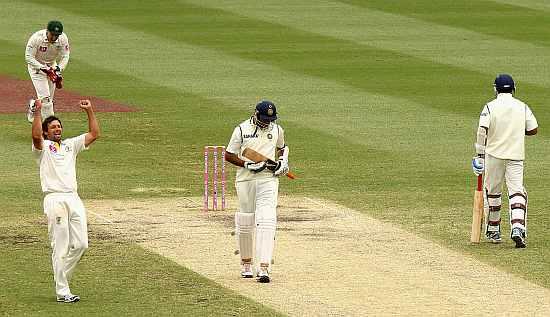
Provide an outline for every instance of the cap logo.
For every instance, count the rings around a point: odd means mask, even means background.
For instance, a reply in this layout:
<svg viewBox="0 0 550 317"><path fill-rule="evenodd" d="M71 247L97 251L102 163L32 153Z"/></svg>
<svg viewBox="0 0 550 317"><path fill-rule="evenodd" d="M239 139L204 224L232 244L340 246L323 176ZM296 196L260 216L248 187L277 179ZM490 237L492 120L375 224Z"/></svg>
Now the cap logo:
<svg viewBox="0 0 550 317"><path fill-rule="evenodd" d="M272 110L271 106L268 106L271 108L268 109L267 114L270 116L274 115L273 114L273 108Z"/></svg>

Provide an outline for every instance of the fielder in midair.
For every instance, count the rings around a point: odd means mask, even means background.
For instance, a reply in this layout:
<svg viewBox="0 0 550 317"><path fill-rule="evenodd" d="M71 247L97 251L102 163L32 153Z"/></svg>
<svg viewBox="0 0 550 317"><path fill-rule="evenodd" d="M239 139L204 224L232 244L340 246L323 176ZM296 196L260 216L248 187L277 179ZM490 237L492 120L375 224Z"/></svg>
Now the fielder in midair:
<svg viewBox="0 0 550 317"><path fill-rule="evenodd" d="M502 186L505 179L509 197L510 238L515 242L515 248L526 248L527 193L523 185L523 174L525 154L525 135L536 135L538 126L537 121L529 106L513 96L515 92L515 84L511 76L506 74L497 75L494 84L496 98L485 105L481 113L477 133L477 139L475 144L476 154L472 161L473 169L476 175L485 174L484 186L488 209L486 213L486 238L493 243L501 243L501 225Z"/></svg>
<svg viewBox="0 0 550 317"><path fill-rule="evenodd" d="M54 115L54 96L55 88L62 88L62 73L67 66L69 60L70 50L67 34L63 33L63 26L61 22L57 21L50 21L47 25L46 29L39 30L32 35L28 41L25 52L25 58L28 68L28 72L36 92L36 99L40 100L42 104L42 118ZM27 118L29 122L33 122L32 100L28 105Z"/></svg>
<svg viewBox="0 0 550 317"><path fill-rule="evenodd" d="M56 293L58 302L70 303L79 301L80 297L71 293L69 283L72 274L81 257L88 248L87 217L85 208L77 192L76 165L77 154L86 149L100 136L100 130L90 100L80 100L80 107L86 112L88 119L88 132L72 138L62 140L63 127L59 118L51 116L42 121L40 100L35 100L34 107L32 129L32 151L39 166L41 187L44 194L44 212L48 221L48 234L50 239L52 251L52 262Z"/></svg>
<svg viewBox="0 0 550 317"><path fill-rule="evenodd" d="M277 115L276 105L269 101L262 101L256 105L254 115L237 126L234 130L226 151L225 160L239 167L236 178L236 187L239 204L239 210L235 215L235 230L241 258L241 277L250 278L254 277L253 266L256 272L258 282L265 283L270 283L270 266L274 251L276 224L276 211L278 195L279 176L286 175L289 171L288 161L289 149L285 142L283 128L276 123ZM256 162L248 159L242 153L247 149L251 149L261 154L269 160ZM253 249L253 240L255 230L255 253ZM252 263L255 256L257 263Z"/></svg>

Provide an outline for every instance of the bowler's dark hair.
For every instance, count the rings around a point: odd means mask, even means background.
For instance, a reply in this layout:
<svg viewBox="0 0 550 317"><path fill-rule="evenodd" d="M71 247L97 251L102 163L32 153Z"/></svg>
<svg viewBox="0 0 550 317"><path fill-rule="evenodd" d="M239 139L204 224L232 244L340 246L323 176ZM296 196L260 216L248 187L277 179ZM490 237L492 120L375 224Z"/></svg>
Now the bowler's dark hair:
<svg viewBox="0 0 550 317"><path fill-rule="evenodd" d="M63 126L61 121L58 117L54 116L48 116L42 123L42 130L44 138L45 139L46 139L48 130L48 125L52 122L58 120L62 128Z"/></svg>

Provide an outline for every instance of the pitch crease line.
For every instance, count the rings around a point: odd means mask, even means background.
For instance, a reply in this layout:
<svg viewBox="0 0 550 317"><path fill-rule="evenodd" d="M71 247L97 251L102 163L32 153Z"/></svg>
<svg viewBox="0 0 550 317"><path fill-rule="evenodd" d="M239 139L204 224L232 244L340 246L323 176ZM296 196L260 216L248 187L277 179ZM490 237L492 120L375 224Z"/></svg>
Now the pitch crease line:
<svg viewBox="0 0 550 317"><path fill-rule="evenodd" d="M89 211L87 212L92 214L98 218L110 224L114 224L114 222L107 218L97 213L93 212L89 210L87 210Z"/></svg>

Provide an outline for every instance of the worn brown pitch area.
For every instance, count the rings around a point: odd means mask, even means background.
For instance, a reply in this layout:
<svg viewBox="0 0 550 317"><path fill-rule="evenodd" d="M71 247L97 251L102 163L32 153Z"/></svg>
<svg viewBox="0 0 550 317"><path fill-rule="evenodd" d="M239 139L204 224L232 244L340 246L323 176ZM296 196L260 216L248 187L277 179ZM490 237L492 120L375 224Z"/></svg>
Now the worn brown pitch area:
<svg viewBox="0 0 550 317"><path fill-rule="evenodd" d="M239 258L233 254L236 244L231 234L236 203L234 199L229 200L230 211L201 212L201 197L191 197L122 201L85 201L90 214L91 239L99 239L103 235L115 235L164 256L248 297L292 316L502 316L506 315L547 316L550 309L550 290L451 250L396 227L334 203L315 198L283 196L280 200L275 258L271 284L260 284L251 279L239 278Z"/></svg>
<svg viewBox="0 0 550 317"><path fill-rule="evenodd" d="M33 85L30 80L20 80L0 74L0 113L23 113L27 111L27 105L29 100L36 97ZM64 88L55 91L55 95L54 99L55 103L54 107L56 112L80 112L81 110L78 106L78 101L82 99L88 99L92 101L95 112L131 112L137 110L130 106L103 99L93 96L86 96L82 95L77 92L68 90Z"/></svg>

